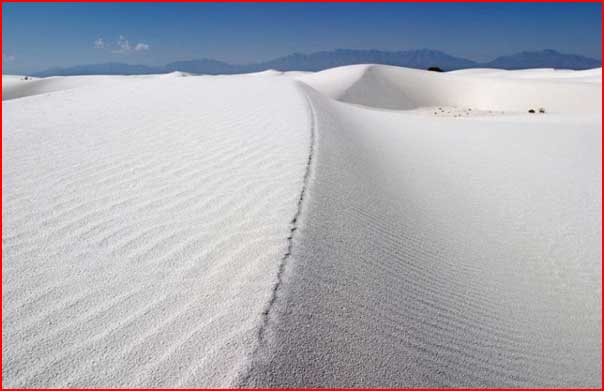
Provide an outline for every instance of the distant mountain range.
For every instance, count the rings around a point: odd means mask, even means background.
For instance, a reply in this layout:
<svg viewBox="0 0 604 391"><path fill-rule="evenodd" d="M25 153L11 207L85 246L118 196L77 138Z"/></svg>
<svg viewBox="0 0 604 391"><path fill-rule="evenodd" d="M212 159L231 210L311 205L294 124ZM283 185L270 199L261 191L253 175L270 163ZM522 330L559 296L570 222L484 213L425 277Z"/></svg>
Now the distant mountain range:
<svg viewBox="0 0 604 391"><path fill-rule="evenodd" d="M381 64L423 69L434 66L446 70L470 68L524 69L529 68L586 69L602 67L601 60L570 54L565 54L549 49L540 51L524 52L512 55L499 57L487 63L480 63L466 59L452 56L440 51L424 49L400 51L360 50L337 49L332 51L324 51L306 54L297 53L264 62L240 65L209 59L205 59L173 62L161 67L115 63L84 65L62 68L52 68L33 75L38 77L77 75L92 75L96 74L115 75L157 74L178 71L202 74L233 74L255 72L271 69L283 71L318 71L339 66L358 64Z"/></svg>
<svg viewBox="0 0 604 391"><path fill-rule="evenodd" d="M578 55L568 54L563 54L551 49L545 49L547 50L530 52L526 51L513 55L499 57L492 61L484 65L489 68L510 69L545 68L570 69L590 69L602 66L602 61Z"/></svg>

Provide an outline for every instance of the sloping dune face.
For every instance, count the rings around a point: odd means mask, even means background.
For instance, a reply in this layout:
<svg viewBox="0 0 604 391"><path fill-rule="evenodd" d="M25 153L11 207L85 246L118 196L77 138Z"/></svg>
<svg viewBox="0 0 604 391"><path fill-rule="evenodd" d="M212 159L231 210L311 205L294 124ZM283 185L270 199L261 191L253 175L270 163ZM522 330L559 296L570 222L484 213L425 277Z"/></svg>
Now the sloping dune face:
<svg viewBox="0 0 604 391"><path fill-rule="evenodd" d="M386 109L403 110L429 106L457 106L488 110L504 110L526 113L528 109L542 107L551 112L567 113L572 112L593 113L601 108L601 92L592 82L598 79L601 86L601 68L598 76L596 70L586 71L568 71L564 72L548 71L530 72L491 70L487 72L463 72L441 73L381 65L356 65L331 69L313 74L298 76L297 78L326 95L339 101ZM534 78L529 82L521 79L530 75ZM568 83L569 79L575 79L575 83ZM578 82L587 80L592 83Z"/></svg>
<svg viewBox="0 0 604 391"><path fill-rule="evenodd" d="M265 348L245 381L250 386L299 387L600 387L601 372L601 116L599 107L591 113L536 117L532 114L462 119L419 118L411 113L377 111L337 103L307 88L315 114L318 145L304 211L264 344ZM572 101L572 85L566 93L547 98L555 103ZM333 92L334 84L314 84L318 90ZM528 84L539 93L551 93L551 89ZM594 85L589 93L599 93L600 85ZM343 92L343 101L352 95Z"/></svg>
<svg viewBox="0 0 604 391"><path fill-rule="evenodd" d="M283 79L266 82L243 77L223 79L201 78L155 78L60 92L3 102L3 384L7 387L167 387L228 386L237 377L255 346L263 312L270 299L281 259L286 252L291 220L296 212L309 151L308 115L306 104L291 80Z"/></svg>
<svg viewBox="0 0 604 391"><path fill-rule="evenodd" d="M7 387L220 387L601 387L601 70L578 72L547 70L523 71L476 70L441 74L386 66L359 65L312 73L267 73L242 76L190 77L155 76L55 81L68 88L3 102L3 382ZM438 117L438 106L465 112L463 117Z"/></svg>
<svg viewBox="0 0 604 391"><path fill-rule="evenodd" d="M164 78L168 79L193 76L192 74L184 72L173 72L160 75L140 75L132 76L110 75L95 75L81 76L59 77L35 78L25 76L9 75L3 75L2 80L2 100L8 100L43 94L53 93L66 90L81 89L105 88L111 85L118 87L122 86L127 83L135 83L147 79L151 79Z"/></svg>
<svg viewBox="0 0 604 391"><path fill-rule="evenodd" d="M99 86L107 85L114 81L120 84L130 81L136 80L136 77L113 76L83 76L61 77L37 78L32 78L21 76L3 75L2 82L2 100L8 100L71 89L78 88L92 88Z"/></svg>

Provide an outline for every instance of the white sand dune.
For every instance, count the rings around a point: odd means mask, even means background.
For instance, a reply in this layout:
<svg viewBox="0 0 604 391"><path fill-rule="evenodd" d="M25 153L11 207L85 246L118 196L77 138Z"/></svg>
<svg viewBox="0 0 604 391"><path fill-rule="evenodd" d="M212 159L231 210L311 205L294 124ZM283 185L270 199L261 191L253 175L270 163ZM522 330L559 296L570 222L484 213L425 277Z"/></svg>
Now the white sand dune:
<svg viewBox="0 0 604 391"><path fill-rule="evenodd" d="M3 102L3 379L6 387L226 386L236 377L255 345L262 312L270 298L280 261L286 251L291 219L296 211L309 147L307 103L288 79L268 83L251 78L226 79L200 78L145 79L11 100Z"/></svg>
<svg viewBox="0 0 604 391"><path fill-rule="evenodd" d="M448 72L449 75L455 75L490 76L501 78L526 79L556 81L584 82L595 83L601 83L602 72L601 68L586 70L560 70L548 68L546 69L504 70L484 68L475 68L473 69L466 69Z"/></svg>
<svg viewBox="0 0 604 391"><path fill-rule="evenodd" d="M442 74L385 66L359 65L312 73L278 73L209 77L137 77L55 78L56 91L33 88L7 98L3 77L3 379L5 387L210 387L219 386L312 387L601 387L601 69L560 76L559 71L541 69L530 77L494 70ZM472 114L461 117L430 115L433 107ZM527 109L545 107L547 114L528 114Z"/></svg>
<svg viewBox="0 0 604 391"><path fill-rule="evenodd" d="M597 387L600 383L601 344L600 181L601 154L600 121L597 116L582 120L561 117L533 118L530 114L507 119L477 118L455 121L361 109L338 104L310 91L317 118L318 148L303 217L295 239L293 257L289 262L263 349L244 384L252 386L291 387Z"/></svg>
<svg viewBox="0 0 604 391"><path fill-rule="evenodd" d="M62 77L36 78L32 78L24 79L24 76L3 75L2 80L2 97L3 101L13 99L70 89L90 85L106 82L123 77L109 76L84 76Z"/></svg>
<svg viewBox="0 0 604 391"><path fill-rule="evenodd" d="M48 93L79 88L95 88L110 85L114 85L119 86L125 83L135 82L139 80L147 79L185 77L193 75L185 72L173 72L168 74L158 75L147 75L125 76L116 75L108 76L100 75L40 78L33 78L29 77L26 81L23 76L3 75L2 82L2 99L7 100Z"/></svg>
<svg viewBox="0 0 604 391"><path fill-rule="evenodd" d="M356 65L331 69L313 74L300 76L297 78L326 95L339 101L387 109L410 109L428 106L453 106L472 107L476 109L516 111L526 113L528 109L543 107L552 112L572 112L593 113L601 108L601 91L591 83L559 83L557 78L546 79L542 70L540 79L529 82L507 77L499 77L500 74L507 74L507 71L492 72L477 78L474 73L441 73L381 65ZM594 73L587 73L588 77L595 77ZM599 79L601 85L601 69Z"/></svg>

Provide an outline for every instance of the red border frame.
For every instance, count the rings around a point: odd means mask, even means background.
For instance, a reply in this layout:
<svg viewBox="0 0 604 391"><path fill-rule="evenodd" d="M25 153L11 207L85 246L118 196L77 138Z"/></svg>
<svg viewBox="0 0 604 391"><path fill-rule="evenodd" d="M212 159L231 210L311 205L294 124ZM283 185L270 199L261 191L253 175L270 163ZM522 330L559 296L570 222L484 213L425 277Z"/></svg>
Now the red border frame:
<svg viewBox="0 0 604 391"><path fill-rule="evenodd" d="M598 3L602 4L604 0L506 0L502 1L496 0L468 0L464 1L454 0L378 0L383 3L406 2L459 3L475 2L486 3L504 2L511 3ZM374 0L289 0L285 1L275 0L241 0L237 1L229 0L217 0L213 1L201 0L180 0L175 2L183 3L192 2L233 2L246 3L269 2L306 2L310 3L329 2L347 3L378 2ZM87 2L101 2L120 3L118 2L168 3L172 1L158 0L120 0L116 1L108 0L91 0L87 1L77 0L63 0L62 3ZM125 388L78 388L60 389L55 388L51 390L61 391L66 390L96 390L100 391L121 390L138 390L147 388L137 388L133 389ZM560 388L557 390L604 390L604 363L601 363L602 369L601 380L602 388L582 389L584 388ZM494 391L521 390L553 390L551 389L529 388L501 388L491 389L487 388L485 389L471 389L474 390L490 390ZM13 2L31 2L27 0L0 0L0 28L2 25L2 4ZM37 388L13 388L8 390L48 390ZM461 390L459 389L427 388L421 390ZM604 250L604 233L602 233L601 252L601 257ZM35 2L47 3L58 2L51 0L38 0ZM0 374L0 390L4 390L3 379ZM185 388L180 388L177 390L208 390L201 388L197 389ZM158 388L152 390L161 391L174 390L167 388ZM601 19L603 25L604 23L604 9L601 9ZM0 30L0 51L2 48L2 33ZM323 389L292 389L290 390L321 390ZM604 46L601 57L604 64ZM2 368L2 355L0 355L0 368ZM367 391L373 389L354 389L360 391ZM602 271L604 274L604 265L601 258ZM601 300L602 310L604 310L604 300ZM2 305L0 301L0 316L2 315ZM0 348L2 345L2 336L0 333ZM2 257L0 253L0 268L2 265ZM3 295L3 288L0 281L0 288ZM2 164L0 161L0 174L2 171ZM601 38L604 43L604 30ZM604 161L602 161L602 169L604 172ZM0 196L2 193L2 185L0 185ZM0 215L0 227L2 227L2 220ZM263 390L281 390L279 389L260 389ZM0 120L2 117L2 111L0 108ZM604 340L604 329L601 334ZM397 389L383 389L381 390L398 390ZM0 147L2 147L2 140L0 140ZM0 317L0 326L2 325L2 320ZM601 206L604 199L601 197ZM604 89L601 97L604 97ZM0 67L2 64L2 60L0 60ZM601 189L604 190L604 183ZM601 288L602 286L602 276L601 278Z"/></svg>

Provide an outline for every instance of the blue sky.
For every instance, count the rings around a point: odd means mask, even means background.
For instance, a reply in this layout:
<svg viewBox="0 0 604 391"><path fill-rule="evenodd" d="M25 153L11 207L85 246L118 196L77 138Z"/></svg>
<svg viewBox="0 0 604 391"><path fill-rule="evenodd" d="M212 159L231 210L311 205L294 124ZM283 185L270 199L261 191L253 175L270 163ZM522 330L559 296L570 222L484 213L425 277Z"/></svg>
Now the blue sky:
<svg viewBox="0 0 604 391"><path fill-rule="evenodd" d="M233 3L65 3L48 4L34 3L4 3L2 8L3 72L20 73L39 71L50 67L115 61L151 65L162 65L169 62L205 57L236 63L261 61L296 52L302 53L339 48L397 50L426 48L442 50L450 54L480 61L525 50L551 49L601 58L601 3L526 4L486 3L435 4L417 3L278 3L255 4Z"/></svg>

